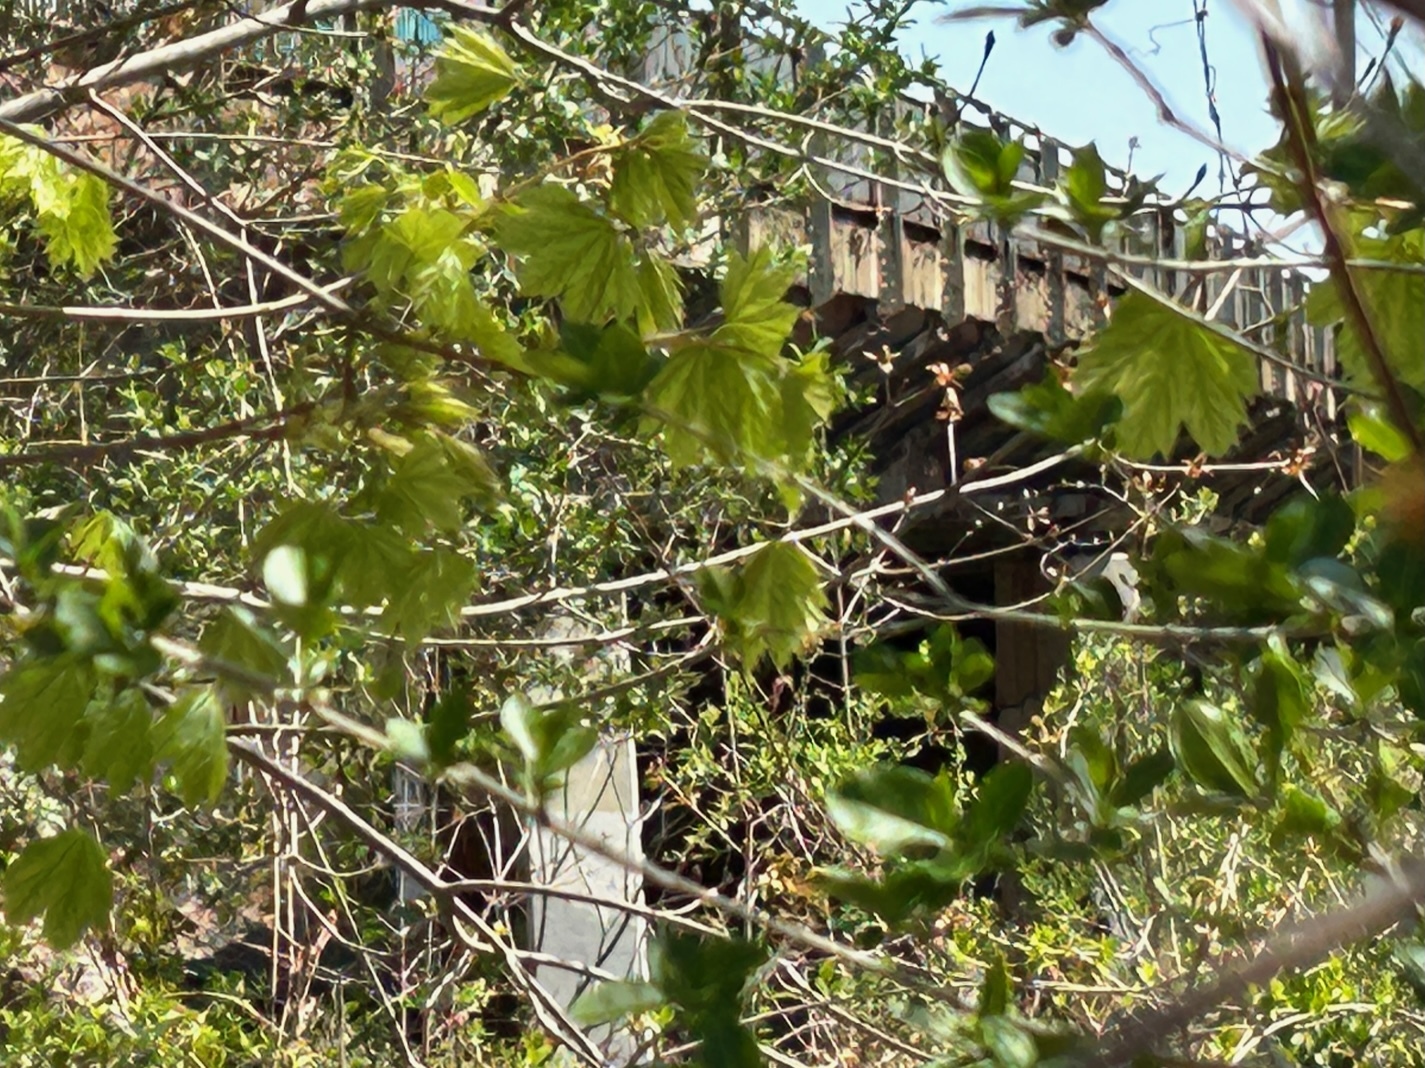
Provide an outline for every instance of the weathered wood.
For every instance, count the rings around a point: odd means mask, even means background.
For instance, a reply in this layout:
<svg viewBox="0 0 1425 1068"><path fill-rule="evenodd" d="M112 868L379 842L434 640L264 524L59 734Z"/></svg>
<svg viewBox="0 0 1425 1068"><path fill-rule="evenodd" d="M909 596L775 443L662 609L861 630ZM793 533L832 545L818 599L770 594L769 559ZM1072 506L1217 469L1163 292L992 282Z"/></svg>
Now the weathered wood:
<svg viewBox="0 0 1425 1068"><path fill-rule="evenodd" d="M1046 277L1048 304L1044 332L1050 344L1056 346L1063 344L1067 340L1066 329L1066 292L1067 282L1064 269L1064 256L1058 250L1050 249L1046 255ZM1045 185L1053 185L1059 178L1061 147L1058 142L1044 138L1040 148L1040 169Z"/></svg>
<svg viewBox="0 0 1425 1068"><path fill-rule="evenodd" d="M1041 711L1043 699L1053 687L1068 658L1069 640L1066 634L1041 627L1001 620L995 626L995 707L999 710L999 725L1011 734L1016 733ZM999 558L994 565L995 603L1000 606L1031 606L1052 589L1035 559L1027 555Z"/></svg>

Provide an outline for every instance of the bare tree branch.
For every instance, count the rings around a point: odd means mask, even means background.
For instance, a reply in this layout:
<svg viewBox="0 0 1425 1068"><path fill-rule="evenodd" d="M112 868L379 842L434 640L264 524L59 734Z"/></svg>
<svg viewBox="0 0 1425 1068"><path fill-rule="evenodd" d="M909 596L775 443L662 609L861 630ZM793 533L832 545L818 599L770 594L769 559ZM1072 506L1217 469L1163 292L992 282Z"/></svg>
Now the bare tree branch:
<svg viewBox="0 0 1425 1068"><path fill-rule="evenodd" d="M391 6L388 0L297 0L292 3L235 22L222 28L98 66L59 83L0 103L0 119L13 123L33 122L49 116L86 97L89 92L127 85L201 65L224 52L250 44L307 22L333 19L347 14Z"/></svg>
<svg viewBox="0 0 1425 1068"><path fill-rule="evenodd" d="M227 746L233 755L341 822L368 846L397 865L424 889L437 898L452 920L458 934L462 933L461 922L474 927L485 941L480 948L496 948L504 957L512 978L527 994L536 1013L549 1032L585 1062L596 1067L602 1065L604 1058L582 1030L572 1023L553 997L527 972L517 950L502 937L475 911L453 894L436 872L372 825L340 799L276 761L250 743L230 739Z"/></svg>
<svg viewBox="0 0 1425 1068"><path fill-rule="evenodd" d="M1425 0L1381 0L1386 4L1425 24Z"/></svg>
<svg viewBox="0 0 1425 1068"><path fill-rule="evenodd" d="M1425 900L1425 857L1402 858L1396 871L1376 878L1354 905L1304 923L1281 936L1250 961L1223 971L1215 981L1127 1024L1089 1059L1091 1063L1109 1068L1131 1062L1217 1006L1244 995L1251 986L1261 985L1283 970L1300 971L1316 965L1341 948L1381 935L1414 917Z"/></svg>
<svg viewBox="0 0 1425 1068"><path fill-rule="evenodd" d="M267 316L296 309L313 302L314 298L305 292L271 301L217 308L155 308L112 306L39 305L0 302L0 318L7 317L39 319L57 319L92 322L137 323L172 322L199 323L227 321ZM334 294L350 285L350 278L322 287L327 292Z"/></svg>
<svg viewBox="0 0 1425 1068"><path fill-rule="evenodd" d="M282 412L269 413L228 422L211 427L166 435L134 435L120 440L105 442L52 444L8 454L0 454L0 472L43 463L61 463L86 466L108 458L144 451L177 451L239 437L257 440L269 440L285 434L288 420L311 411L316 405L311 402L305 402Z"/></svg>

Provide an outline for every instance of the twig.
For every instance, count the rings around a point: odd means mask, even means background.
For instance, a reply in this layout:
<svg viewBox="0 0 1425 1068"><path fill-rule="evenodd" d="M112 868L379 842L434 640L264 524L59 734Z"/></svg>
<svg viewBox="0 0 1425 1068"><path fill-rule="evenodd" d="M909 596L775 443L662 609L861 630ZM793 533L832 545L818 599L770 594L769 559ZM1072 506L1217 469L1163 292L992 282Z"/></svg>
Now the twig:
<svg viewBox="0 0 1425 1068"><path fill-rule="evenodd" d="M420 886L439 900L452 918L469 924L481 933L486 943L474 943L472 948L495 948L501 952L510 968L511 976L530 995L533 1007L550 1033L587 1063L598 1068L604 1060L585 1034L568 1020L563 1010L521 964L518 951L497 934L478 914L450 891L437 873L371 824L339 798L311 782L246 742L229 739L228 748L235 758L255 768L341 822L369 847L401 868ZM454 925L458 934L463 934L458 923Z"/></svg>
<svg viewBox="0 0 1425 1068"><path fill-rule="evenodd" d="M235 420L208 428L165 435L137 435L116 441L89 443L51 444L8 454L0 454L0 472L45 463L66 463L84 466L109 458L147 450L158 451L178 451L232 438L243 437L256 440L270 440L282 437L286 432L288 420L312 411L315 407L315 402L304 402L282 412L262 415Z"/></svg>
<svg viewBox="0 0 1425 1068"><path fill-rule="evenodd" d="M136 323L175 322L200 323L240 320L267 316L299 308L313 302L314 298L308 293L298 293L283 298L259 303L216 308L152 308L113 306L53 305L18 304L0 301L0 317L51 319L94 322ZM322 287L324 291L334 294L350 285L353 279L346 278Z"/></svg>
<svg viewBox="0 0 1425 1068"><path fill-rule="evenodd" d="M1299 71L1294 60L1282 52L1268 35L1263 34L1262 41L1274 87L1281 106L1294 163L1301 175L1299 186L1303 199L1321 227L1325 254L1332 262L1332 275L1348 321L1357 334L1373 377L1382 392L1393 421L1404 435L1417 455L1425 451L1425 442L1390 364L1357 282L1349 267L1344 244L1336 226L1335 216L1325 201L1315 164L1315 134Z"/></svg>
<svg viewBox="0 0 1425 1068"><path fill-rule="evenodd" d="M1283 970L1301 971L1320 962L1342 947L1384 934L1397 925L1414 918L1425 899L1425 858L1407 857L1401 860L1397 871L1376 879L1353 906L1317 917L1278 938L1251 960L1222 972L1215 981L1123 1026L1091 1057L1085 1058L1084 1063L1114 1068L1151 1052L1158 1044L1219 1005L1244 995L1250 987L1261 985Z"/></svg>
<svg viewBox="0 0 1425 1068"><path fill-rule="evenodd" d="M145 23L181 13L200 6L203 0L181 0L179 2L148 10L139 11L121 18L114 19L97 26L66 35L0 58L0 73L31 60L122 33Z"/></svg>
<svg viewBox="0 0 1425 1068"><path fill-rule="evenodd" d="M0 120L11 123L34 122L49 116L84 98L90 90L102 90L131 84L203 64L222 52L243 47L291 28L301 21L293 18L294 12L308 21L332 20L346 14L390 6L388 0L298 0L292 3L235 22L219 29L100 65L52 87L38 90L0 103Z"/></svg>

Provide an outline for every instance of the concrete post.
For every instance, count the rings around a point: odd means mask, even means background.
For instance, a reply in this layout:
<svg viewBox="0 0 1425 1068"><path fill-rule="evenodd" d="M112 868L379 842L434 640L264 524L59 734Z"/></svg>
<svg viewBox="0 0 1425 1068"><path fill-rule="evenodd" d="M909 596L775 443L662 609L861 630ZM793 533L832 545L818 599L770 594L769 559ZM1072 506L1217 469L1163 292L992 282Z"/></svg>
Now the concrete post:
<svg viewBox="0 0 1425 1068"><path fill-rule="evenodd" d="M631 735L603 737L591 752L567 773L563 787L546 800L552 818L574 825L635 862L643 859L636 752ZM619 908L547 894L535 894L531 899L530 948L561 960L587 964L621 979L646 979L648 926L644 918ZM575 846L560 837L536 828L529 841L530 880L550 889L612 902L642 903L642 878L637 871ZM546 964L537 969L538 982L562 1005L570 1006L590 983L577 972ZM627 1064L635 1050L631 1035L600 1027L589 1036L605 1050L610 1065ZM545 636L575 638L591 632L584 624L567 617L554 619ZM572 664L579 647L563 645L552 650L557 659ZM593 674L609 656L607 651L586 665ZM530 693L534 701L557 699L557 692Z"/></svg>

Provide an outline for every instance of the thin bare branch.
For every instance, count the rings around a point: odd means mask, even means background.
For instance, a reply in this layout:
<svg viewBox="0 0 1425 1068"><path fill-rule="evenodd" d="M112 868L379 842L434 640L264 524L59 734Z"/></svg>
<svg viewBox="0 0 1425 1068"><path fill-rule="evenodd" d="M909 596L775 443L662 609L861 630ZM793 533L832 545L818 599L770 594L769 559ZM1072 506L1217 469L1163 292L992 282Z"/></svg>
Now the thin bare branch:
<svg viewBox="0 0 1425 1068"><path fill-rule="evenodd" d="M1119 1030L1086 1063L1114 1068L1151 1052L1165 1040L1220 1005L1245 995L1251 986L1261 986L1283 970L1301 971L1316 965L1344 947L1376 937L1415 917L1425 900L1425 857L1404 857L1394 871L1373 880L1354 905L1308 921L1280 935L1252 959L1234 967L1222 968L1214 981L1175 1000L1158 1010L1143 1014Z"/></svg>
<svg viewBox="0 0 1425 1068"><path fill-rule="evenodd" d="M179 451L230 439L271 440L286 434L288 421L314 410L315 403L305 402L279 413L269 413L231 421L206 428L165 435L140 434L109 442L47 444L7 454L0 454L0 472L46 463L60 463L78 467L85 467L108 459L146 451L157 452Z"/></svg>
<svg viewBox="0 0 1425 1068"><path fill-rule="evenodd" d="M310 22L337 19L343 15L390 6L389 0L299 0L237 21L219 29L106 63L53 85L0 103L0 119L10 123L36 122L85 99L91 90L98 91L131 84L199 66L230 50L240 48L276 34Z"/></svg>
<svg viewBox="0 0 1425 1068"><path fill-rule="evenodd" d="M181 309L109 306L37 305L0 302L0 319L4 317L122 323L152 323L169 322L200 323L230 321L269 316L294 310L315 302L311 294L299 293L282 298L260 303L219 308L185 308ZM335 294L350 285L353 279L346 278L322 287L325 292Z"/></svg>

